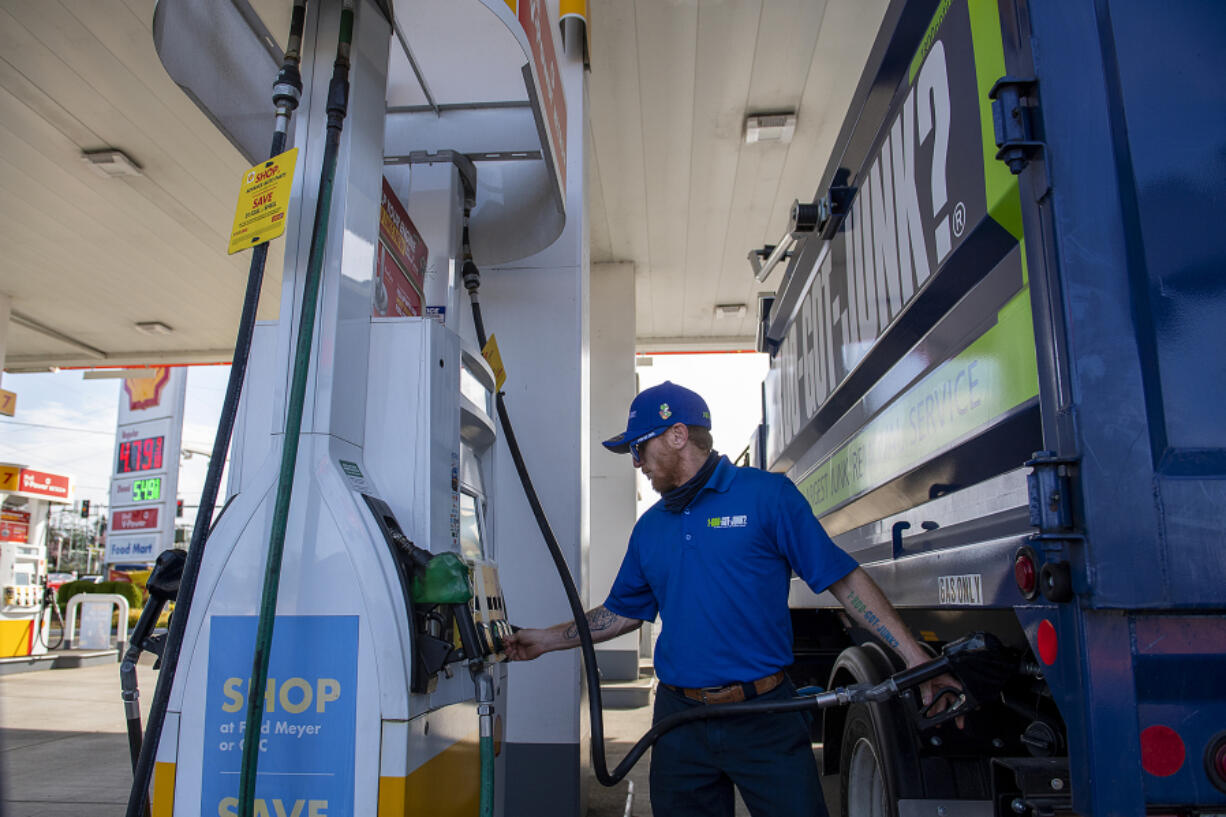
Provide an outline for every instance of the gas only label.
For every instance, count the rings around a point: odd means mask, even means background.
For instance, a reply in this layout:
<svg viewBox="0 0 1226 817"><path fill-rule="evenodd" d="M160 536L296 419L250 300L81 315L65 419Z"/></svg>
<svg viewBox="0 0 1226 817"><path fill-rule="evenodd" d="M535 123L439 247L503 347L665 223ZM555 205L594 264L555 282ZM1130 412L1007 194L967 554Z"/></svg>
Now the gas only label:
<svg viewBox="0 0 1226 817"><path fill-rule="evenodd" d="M938 577L938 603L942 605L976 605L980 606L984 604L982 580L982 574L963 575Z"/></svg>
<svg viewBox="0 0 1226 817"><path fill-rule="evenodd" d="M251 168L244 173L236 210L236 214L227 252L232 254L279 237L284 231L298 149L294 148Z"/></svg>
<svg viewBox="0 0 1226 817"><path fill-rule="evenodd" d="M358 623L357 616L277 616L266 687L262 691L264 713L259 738L259 774L255 790L256 814L334 817L352 814L356 731L356 678ZM257 618L253 616L214 616L211 621L202 790L204 814L237 815L239 782L251 672Z"/></svg>

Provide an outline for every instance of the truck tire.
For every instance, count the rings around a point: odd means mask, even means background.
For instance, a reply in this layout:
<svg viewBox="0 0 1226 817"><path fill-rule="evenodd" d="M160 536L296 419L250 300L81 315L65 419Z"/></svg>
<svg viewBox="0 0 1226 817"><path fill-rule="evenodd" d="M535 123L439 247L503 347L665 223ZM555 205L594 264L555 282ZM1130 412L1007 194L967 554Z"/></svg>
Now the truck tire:
<svg viewBox="0 0 1226 817"><path fill-rule="evenodd" d="M849 708L844 724L840 762L841 817L897 817L897 798L891 790L888 764L892 762L877 733L869 706L865 704L854 704Z"/></svg>

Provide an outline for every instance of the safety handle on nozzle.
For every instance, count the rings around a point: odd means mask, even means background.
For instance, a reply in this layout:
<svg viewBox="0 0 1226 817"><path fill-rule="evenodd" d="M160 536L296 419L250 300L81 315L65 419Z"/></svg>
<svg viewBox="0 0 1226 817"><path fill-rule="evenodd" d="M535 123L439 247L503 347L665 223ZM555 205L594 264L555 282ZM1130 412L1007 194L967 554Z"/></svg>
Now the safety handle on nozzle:
<svg viewBox="0 0 1226 817"><path fill-rule="evenodd" d="M898 697L920 730L931 728L952 718L960 717L977 706L977 701L966 689L948 686L936 690L932 701L926 705L921 704L917 691L919 686L925 682L946 674L956 675L947 656L942 655L934 660L899 672L882 682L863 690L859 696L863 701L883 702Z"/></svg>
<svg viewBox="0 0 1226 817"><path fill-rule="evenodd" d="M932 700L928 705L914 707L912 712L921 731L934 727L951 719L960 717L979 706L979 702L964 689L946 686L935 691ZM938 711L941 706L945 707Z"/></svg>
<svg viewBox="0 0 1226 817"><path fill-rule="evenodd" d="M996 696L1016 668L1016 660L996 638L986 633L976 633L946 644L939 657L924 664L904 670L868 690L865 696L868 700L881 701L897 696L904 700L904 705L920 730L928 729L964 715ZM933 700L926 705L921 703L915 691L921 684L947 674L957 679L962 688L944 686L934 691Z"/></svg>
<svg viewBox="0 0 1226 817"><path fill-rule="evenodd" d="M469 661L480 661L485 655L472 612L467 602L452 605L453 614L459 635L465 659Z"/></svg>

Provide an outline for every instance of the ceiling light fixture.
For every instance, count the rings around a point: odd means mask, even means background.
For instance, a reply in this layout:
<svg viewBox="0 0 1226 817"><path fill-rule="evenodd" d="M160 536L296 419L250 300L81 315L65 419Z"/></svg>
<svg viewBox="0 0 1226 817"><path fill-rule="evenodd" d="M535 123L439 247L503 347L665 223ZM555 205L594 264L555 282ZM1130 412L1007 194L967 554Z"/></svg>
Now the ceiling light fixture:
<svg viewBox="0 0 1226 817"><path fill-rule="evenodd" d="M136 330L145 334L152 335L169 335L174 331L172 327L160 321L145 321L135 323Z"/></svg>
<svg viewBox="0 0 1226 817"><path fill-rule="evenodd" d="M95 173L104 178L111 178L127 176L142 176L142 167L121 150L110 148L97 150L88 150L82 151L81 158Z"/></svg>
<svg viewBox="0 0 1226 817"><path fill-rule="evenodd" d="M728 304L717 304L714 308L714 313L716 318L743 318L747 312L747 305L744 303L730 303Z"/></svg>
<svg viewBox="0 0 1226 817"><path fill-rule="evenodd" d="M760 142L775 142L783 144L789 143L794 135L796 124L796 111L780 111L767 113L750 114L745 117L745 144L752 144Z"/></svg>

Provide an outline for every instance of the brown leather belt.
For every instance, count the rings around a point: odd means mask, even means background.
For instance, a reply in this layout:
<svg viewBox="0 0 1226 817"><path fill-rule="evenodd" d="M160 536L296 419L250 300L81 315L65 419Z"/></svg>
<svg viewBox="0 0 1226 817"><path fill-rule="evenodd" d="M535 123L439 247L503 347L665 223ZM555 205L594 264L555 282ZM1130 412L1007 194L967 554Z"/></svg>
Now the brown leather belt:
<svg viewBox="0 0 1226 817"><path fill-rule="evenodd" d="M666 684L668 688L693 700L707 704L739 703L770 692L781 684L785 676L784 671L780 671L752 682L735 683L717 687L697 688L684 688Z"/></svg>

